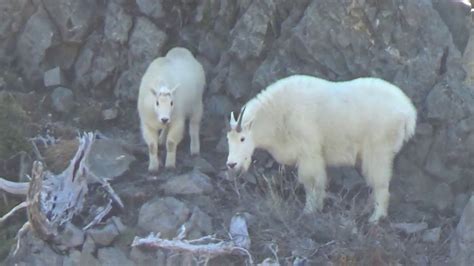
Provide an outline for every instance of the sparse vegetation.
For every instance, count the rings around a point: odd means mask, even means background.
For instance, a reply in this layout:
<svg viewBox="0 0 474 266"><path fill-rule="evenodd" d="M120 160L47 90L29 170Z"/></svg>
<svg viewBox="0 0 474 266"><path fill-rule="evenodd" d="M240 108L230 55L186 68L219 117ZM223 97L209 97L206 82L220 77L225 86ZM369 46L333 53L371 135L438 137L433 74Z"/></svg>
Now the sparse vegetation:
<svg viewBox="0 0 474 266"><path fill-rule="evenodd" d="M261 262L266 258L275 259L275 255L283 266L285 262L293 261L295 257L307 258L309 265L324 265L330 262L336 265L409 265L418 264L422 258L418 254L429 254L431 261L442 261L447 257L448 249L442 249L422 241L421 233L404 234L392 228L388 220L381 221L380 225L371 225L366 221L371 211L370 201L370 194L365 186L356 186L349 191L339 188L334 184L330 187L324 210L320 213L312 215L302 215L304 196L303 189L297 184L294 170L278 171L272 175L260 175L257 187L248 183L238 184L239 195L233 193L232 197L240 198L239 210L245 209L250 215L250 234L252 242L251 252L255 261ZM445 221L443 228L444 232L440 243L447 242L451 221Z"/></svg>
<svg viewBox="0 0 474 266"><path fill-rule="evenodd" d="M21 151L29 152L31 150L31 146L28 142L26 124L29 120L27 115L21 106L12 95L6 92L2 92L0 95L0 160L8 159L8 158Z"/></svg>

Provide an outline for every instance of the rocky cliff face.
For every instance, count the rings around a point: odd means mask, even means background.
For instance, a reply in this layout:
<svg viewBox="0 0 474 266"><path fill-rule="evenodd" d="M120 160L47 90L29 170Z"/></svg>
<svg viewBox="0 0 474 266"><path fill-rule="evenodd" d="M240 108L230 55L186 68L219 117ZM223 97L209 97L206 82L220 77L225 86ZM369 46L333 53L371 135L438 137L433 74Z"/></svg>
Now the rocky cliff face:
<svg viewBox="0 0 474 266"><path fill-rule="evenodd" d="M138 117L133 113L140 77L151 60L175 46L184 46L191 50L205 67L208 85L205 95L205 113L204 124L222 120L223 116L236 109L266 86L278 79L291 74L308 74L333 80L345 80L362 76L380 77L397 85L414 101L419 114L416 136L403 150L396 162L392 187L391 207L393 212L408 220L445 215L460 214L474 188L474 106L472 57L474 48L470 7L460 1L422 0L320 0L316 1L300 0L291 1L273 0L250 1L140 0L76 1L72 0L1 0L0 60L2 64L18 71L26 84L22 91L50 92L44 88L44 72L59 67L65 81L57 82L73 91L74 97L94 102L113 102L113 106L119 109L117 122L127 121L127 125L138 125ZM206 128L203 133L219 151L226 151L218 143L223 135L220 126ZM4 83L3 88L11 90L10 84ZM67 112L74 112L75 108L66 108Z"/></svg>

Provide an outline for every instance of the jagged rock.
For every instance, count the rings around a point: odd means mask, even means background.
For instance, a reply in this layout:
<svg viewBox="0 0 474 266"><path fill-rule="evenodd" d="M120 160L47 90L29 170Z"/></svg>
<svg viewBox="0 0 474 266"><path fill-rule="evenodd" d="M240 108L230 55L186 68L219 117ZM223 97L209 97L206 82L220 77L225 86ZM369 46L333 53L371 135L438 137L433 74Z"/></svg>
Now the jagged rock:
<svg viewBox="0 0 474 266"><path fill-rule="evenodd" d="M96 32L91 35L82 49L75 64L75 72L79 85L96 93L100 93L101 90L107 90L103 83L106 79L110 78L121 61L120 46L118 43L107 40L103 36ZM101 89L97 89L100 84Z"/></svg>
<svg viewBox="0 0 474 266"><path fill-rule="evenodd" d="M192 214L188 221L185 225L187 234L186 238L189 239L196 239L203 236L212 234L213 230L212 224L212 220L210 216L202 211L197 207L194 207Z"/></svg>
<svg viewBox="0 0 474 266"><path fill-rule="evenodd" d="M132 247L131 251L130 252L130 259L138 265L166 265L166 255L163 251L159 250L155 251L149 251L136 247Z"/></svg>
<svg viewBox="0 0 474 266"><path fill-rule="evenodd" d="M102 118L105 120L113 120L117 118L118 116L118 109L114 107L110 108L109 108L102 111Z"/></svg>
<svg viewBox="0 0 474 266"><path fill-rule="evenodd" d="M145 70L148 65L144 64L143 65L134 67L130 69L123 72L117 81L114 91L114 95L119 98L132 102L136 102L138 96L139 86L141 79L142 75L144 74Z"/></svg>
<svg viewBox="0 0 474 266"><path fill-rule="evenodd" d="M120 249L113 247L109 248L105 248L99 249L98 254L98 258L102 266L103 265L112 266L121 265L125 266L128 265L133 266L134 264Z"/></svg>
<svg viewBox="0 0 474 266"><path fill-rule="evenodd" d="M25 21L31 16L34 11L34 6L30 4L29 0L7 0L2 2L2 8L0 11L0 17L2 17L2 22L0 26L0 58L3 58L4 56L8 56L10 52L14 51L14 45L11 45L18 32L21 30L21 26L23 26Z"/></svg>
<svg viewBox="0 0 474 266"><path fill-rule="evenodd" d="M108 223L107 225L99 229L97 228L91 229L87 231L87 234L93 239L96 244L103 246L107 246L111 244L116 238L118 235L119 237L120 232L116 226L112 223Z"/></svg>
<svg viewBox="0 0 474 266"><path fill-rule="evenodd" d="M128 46L129 44L129 63L134 66L146 64L147 66L155 57L163 55L162 49L168 39L166 33L159 29L156 25L146 18L142 17L138 17L135 22L135 25L130 36Z"/></svg>
<svg viewBox="0 0 474 266"><path fill-rule="evenodd" d="M205 174L214 174L217 172L213 165L208 162L208 161L201 157L198 157L193 160L194 168L194 170L197 171L201 172Z"/></svg>
<svg viewBox="0 0 474 266"><path fill-rule="evenodd" d="M454 211L456 216L460 217L462 214L464 210L466 205L469 201L469 195L465 193L463 193L456 196L455 201Z"/></svg>
<svg viewBox="0 0 474 266"><path fill-rule="evenodd" d="M265 43L265 37L270 27L275 11L275 4L273 0L264 0L260 1L252 1L247 10L240 18L232 30L231 35L233 38L230 50L233 53L242 61L250 57L259 57L263 50Z"/></svg>
<svg viewBox="0 0 474 266"><path fill-rule="evenodd" d="M459 222L456 228L451 244L451 257L455 263L455 265L466 266L470 265L474 265L474 254L472 251L474 248L474 196L471 196L470 200L466 206Z"/></svg>
<svg viewBox="0 0 474 266"><path fill-rule="evenodd" d="M65 226L64 230L60 233L60 235L58 239L58 243L59 243L64 247L68 249L68 248L72 248L80 246L84 243L85 239L85 235L83 231L79 228L72 224L72 223L68 222Z"/></svg>
<svg viewBox="0 0 474 266"><path fill-rule="evenodd" d="M165 12L163 9L162 1L146 0L136 0L136 2L141 12L146 15L156 19L162 18L165 16Z"/></svg>
<svg viewBox="0 0 474 266"><path fill-rule="evenodd" d="M79 265L85 265L98 266L102 264L99 261L94 255L96 251L96 247L94 242L91 237L87 236L84 244L81 251L80 261Z"/></svg>
<svg viewBox="0 0 474 266"><path fill-rule="evenodd" d="M109 139L100 139L95 141L88 158L88 163L91 171L97 176L106 179L112 179L120 176L128 170L131 163L135 161L135 157L123 149L123 147L117 141Z"/></svg>
<svg viewBox="0 0 474 266"><path fill-rule="evenodd" d="M146 203L140 208L138 220L138 226L148 232L153 232L155 233L160 232L162 237L167 238L174 237L178 228L185 222L186 222L191 212L184 203L174 198L170 197L161 198L157 197Z"/></svg>
<svg viewBox="0 0 474 266"><path fill-rule="evenodd" d="M81 252L77 250L71 250L68 255L64 258L62 266L71 266L80 265Z"/></svg>
<svg viewBox="0 0 474 266"><path fill-rule="evenodd" d="M198 171L193 171L188 173L187 173L170 179L160 187L165 193L169 195L173 195L206 194L212 192L213 188L210 178L206 175Z"/></svg>
<svg viewBox="0 0 474 266"><path fill-rule="evenodd" d="M27 234L22 237L20 248L15 256L10 255L4 263L7 265L36 265L40 266L55 265L60 265L63 260L63 256L52 250L50 246L42 240L36 237L34 233L30 230Z"/></svg>
<svg viewBox="0 0 474 266"><path fill-rule="evenodd" d="M218 37L217 37L215 33L211 32L208 32L201 37L198 48L199 52L205 56L208 60L216 64L219 60L221 53L225 46L225 42Z"/></svg>
<svg viewBox="0 0 474 266"><path fill-rule="evenodd" d="M70 89L62 87L56 87L58 88L54 89L53 93L51 94L52 106L55 111L59 113L69 113L74 107L74 97L73 93Z"/></svg>
<svg viewBox="0 0 474 266"><path fill-rule="evenodd" d="M250 92L251 84L251 73L246 72L245 69L251 67L248 62L243 65L236 62L232 62L229 67L228 74L225 85L226 89L235 99L248 98Z"/></svg>
<svg viewBox="0 0 474 266"><path fill-rule="evenodd" d="M119 4L112 1L108 3L105 19L104 32L107 39L123 44L127 42L129 33L132 27L133 23L131 15L127 14L123 7Z"/></svg>
<svg viewBox="0 0 474 266"><path fill-rule="evenodd" d="M433 204L440 212L445 211L450 208L451 208L454 202L454 198L453 194L449 185L445 183L437 184L433 192L432 199Z"/></svg>
<svg viewBox="0 0 474 266"><path fill-rule="evenodd" d="M17 53L19 60L19 64L22 69L24 74L30 81L37 82L41 80L44 69L43 61L44 61L46 55L46 51L51 47L59 43L60 37L54 24L50 20L46 11L40 6L36 12L29 18L24 27L23 31L18 38Z"/></svg>
<svg viewBox="0 0 474 266"><path fill-rule="evenodd" d="M60 67L56 67L54 68L49 70L44 73L44 85L47 87L53 87L63 85L63 86L67 84L66 83L64 75Z"/></svg>
<svg viewBox="0 0 474 266"><path fill-rule="evenodd" d="M227 96L223 95L213 95L204 100L205 104L210 115L221 116L221 117L228 116L233 109L234 109L234 105L231 100Z"/></svg>
<svg viewBox="0 0 474 266"><path fill-rule="evenodd" d="M58 66L64 70L69 71L74 65L77 56L81 47L81 45L77 43L67 43L63 42L59 44L49 48L46 52L46 65L51 66Z"/></svg>
<svg viewBox="0 0 474 266"><path fill-rule="evenodd" d="M439 241L441 233L441 229L440 227L436 227L425 231L422 236L422 240L425 242L433 243L437 243Z"/></svg>
<svg viewBox="0 0 474 266"><path fill-rule="evenodd" d="M469 38L469 30L468 26L471 19L470 13L471 9L470 3L467 1L453 1L433 0L433 7L437 10L441 17L448 27L452 36L454 42L459 51L463 52L465 48Z"/></svg>
<svg viewBox="0 0 474 266"><path fill-rule="evenodd" d="M61 33L62 39L64 41L81 43L91 30L91 26L95 23L95 17L98 10L98 2L93 0L76 1L72 0L44 0L43 2L45 6L55 23Z"/></svg>
<svg viewBox="0 0 474 266"><path fill-rule="evenodd" d="M463 62L464 68L467 72L467 76L466 80L467 84L471 86L471 87L474 86L474 19L470 24L470 30L469 39L464 52L463 55Z"/></svg>

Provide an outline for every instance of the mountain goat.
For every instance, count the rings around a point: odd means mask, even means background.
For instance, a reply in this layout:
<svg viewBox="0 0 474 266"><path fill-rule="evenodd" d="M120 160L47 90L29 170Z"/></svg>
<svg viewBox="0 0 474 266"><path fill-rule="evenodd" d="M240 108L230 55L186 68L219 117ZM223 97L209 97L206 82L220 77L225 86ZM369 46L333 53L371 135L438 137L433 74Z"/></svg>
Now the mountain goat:
<svg viewBox="0 0 474 266"><path fill-rule="evenodd" d="M304 185L306 196L304 212L309 213L320 210L323 206L327 181L326 166L354 165L360 160L362 172L368 185L372 188L375 208L368 221L375 222L387 215L389 196L389 185L392 173L392 166L395 155L400 151L404 142L409 140L414 134L417 113L410 99L396 86L377 78L359 78L351 81L333 82L305 75L294 75L280 80L272 84L243 106L237 121L231 112L230 129L227 134L229 150L227 165L230 172L247 172L255 147L268 151L279 164L296 165L298 172L298 180Z"/></svg>
<svg viewBox="0 0 474 266"><path fill-rule="evenodd" d="M159 169L158 148L159 144L166 144L167 152L165 166L175 168L176 158L176 150L183 137L185 128L185 120L189 119L190 153L194 155L199 154L200 150L199 134L201 118L203 112L202 97L205 85L205 74L202 65L197 61L189 50L180 47L176 47L168 51L166 56L157 58L150 64L142 78L140 85L137 105L143 137L148 147L149 157L148 171L156 173ZM158 139L158 131L161 132Z"/></svg>

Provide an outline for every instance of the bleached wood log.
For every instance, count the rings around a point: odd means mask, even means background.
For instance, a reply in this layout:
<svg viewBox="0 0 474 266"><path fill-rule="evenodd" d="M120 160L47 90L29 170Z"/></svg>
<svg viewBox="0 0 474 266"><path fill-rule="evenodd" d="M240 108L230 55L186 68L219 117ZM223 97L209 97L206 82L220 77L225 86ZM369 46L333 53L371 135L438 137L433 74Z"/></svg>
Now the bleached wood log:
<svg viewBox="0 0 474 266"><path fill-rule="evenodd" d="M17 195L26 195L28 190L29 183L27 182L13 182L0 177L0 190L2 190L9 193Z"/></svg>
<svg viewBox="0 0 474 266"><path fill-rule="evenodd" d="M23 209L27 207L27 203L26 202L22 202L16 206L3 216L0 219L0 224L1 224L18 211Z"/></svg>
<svg viewBox="0 0 474 266"><path fill-rule="evenodd" d="M236 214L231 220L229 232L231 240L226 240L218 239L213 236L205 236L201 238L192 240L187 240L183 239L185 229L182 225L179 235L171 240L161 238L159 232L155 234L152 233L145 238L135 237L132 244L132 247L138 246L150 248L160 248L180 252L188 252L194 255L210 258L222 255L242 255L247 256L251 265L253 265L252 257L248 249L250 246L250 239L248 233L247 224L245 219L241 214Z"/></svg>

